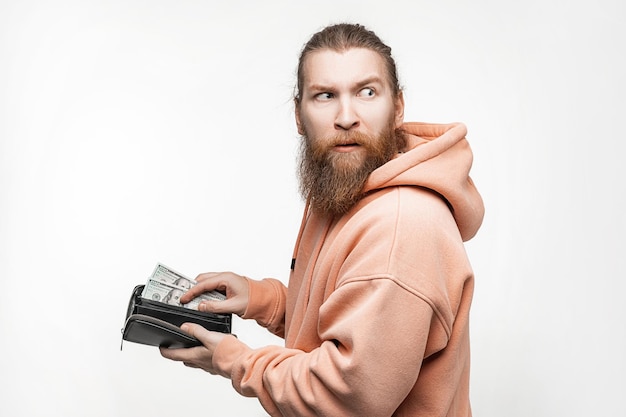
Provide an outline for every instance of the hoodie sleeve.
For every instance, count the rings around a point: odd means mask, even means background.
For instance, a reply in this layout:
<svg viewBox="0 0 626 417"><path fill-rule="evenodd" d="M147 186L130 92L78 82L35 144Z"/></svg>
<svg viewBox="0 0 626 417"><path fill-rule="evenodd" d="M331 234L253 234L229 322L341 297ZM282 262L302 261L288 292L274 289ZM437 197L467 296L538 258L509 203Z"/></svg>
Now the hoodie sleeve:
<svg viewBox="0 0 626 417"><path fill-rule="evenodd" d="M319 347L309 352L275 346L251 349L234 337L225 339L214 352L214 364L222 375L231 378L234 388L244 396L257 397L267 412L273 416L365 416L374 417L391 415L411 390L417 378L431 328L440 328L429 304L404 289L391 279L378 278L352 282L334 293L327 305L323 320L327 322L321 336L326 340Z"/></svg>
<svg viewBox="0 0 626 417"><path fill-rule="evenodd" d="M218 345L213 358L215 367L220 374L231 378L234 388L244 396L256 396L271 416L390 416L410 394L414 392L418 375L441 372L424 396L424 403L448 390L454 391L458 381L457 366L432 368L445 349L452 349L454 361L464 361L464 337L458 335L468 330L465 318L454 322L460 304L467 306L471 297L471 290L463 296L466 283L472 279L471 271L465 264L464 251L457 227L446 204L431 192L408 187L398 187L364 214L367 218L356 218L351 230L346 230L345 240L337 242L328 252L332 259L320 260L320 264L336 265L337 257L344 259L335 290L319 308L318 334L322 344L309 351L272 346L259 349L251 349L235 338L227 338ZM430 362L430 369L424 369L424 365Z"/></svg>

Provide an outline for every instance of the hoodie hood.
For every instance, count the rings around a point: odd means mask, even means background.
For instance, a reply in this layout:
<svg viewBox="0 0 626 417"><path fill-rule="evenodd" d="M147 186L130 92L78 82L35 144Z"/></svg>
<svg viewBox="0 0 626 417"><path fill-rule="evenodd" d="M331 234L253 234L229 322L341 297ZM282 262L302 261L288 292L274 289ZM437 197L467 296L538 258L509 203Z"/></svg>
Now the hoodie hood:
<svg viewBox="0 0 626 417"><path fill-rule="evenodd" d="M371 173L365 185L364 191L368 193L383 188L395 186L415 186L430 189L438 194L447 201L464 241L471 239L481 226L484 214L484 207L482 199L469 175L473 159L472 151L465 137L467 132L466 126L460 123L438 124L413 122L403 124L402 129L407 134L407 150Z"/></svg>

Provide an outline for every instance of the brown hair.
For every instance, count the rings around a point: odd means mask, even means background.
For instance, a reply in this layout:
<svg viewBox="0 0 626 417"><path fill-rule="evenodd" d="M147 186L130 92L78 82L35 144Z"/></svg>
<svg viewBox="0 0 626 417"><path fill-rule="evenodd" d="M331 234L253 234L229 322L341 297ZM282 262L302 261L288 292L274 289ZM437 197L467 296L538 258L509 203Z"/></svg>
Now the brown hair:
<svg viewBox="0 0 626 417"><path fill-rule="evenodd" d="M298 64L297 73L297 83L295 95L295 100L298 104L299 102L304 80L303 68L306 57L313 52L325 49L335 50L339 52L354 48L363 48L371 50L378 53L384 60L387 71L388 78L394 97L397 97L401 90L399 84L396 65L391 53L391 48L388 46L372 31L359 24L342 23L329 26L314 34L304 46L301 52Z"/></svg>

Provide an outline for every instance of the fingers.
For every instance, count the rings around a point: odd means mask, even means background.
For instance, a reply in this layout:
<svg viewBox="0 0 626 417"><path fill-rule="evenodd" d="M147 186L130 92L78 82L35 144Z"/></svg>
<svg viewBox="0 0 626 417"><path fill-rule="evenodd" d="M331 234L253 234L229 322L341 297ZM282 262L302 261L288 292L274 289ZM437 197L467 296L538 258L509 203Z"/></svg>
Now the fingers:
<svg viewBox="0 0 626 417"><path fill-rule="evenodd" d="M208 273L203 273L198 275L195 280L198 282L201 282L207 279L212 278L221 274L223 273L221 272L206 272Z"/></svg>
<svg viewBox="0 0 626 417"><path fill-rule="evenodd" d="M198 311L203 312L227 314L233 313L238 315L242 315L245 310L245 306L238 297L221 301L217 300L207 300L201 301L198 307Z"/></svg>
<svg viewBox="0 0 626 417"><path fill-rule="evenodd" d="M198 311L220 313L234 313L240 315L244 314L247 307L249 290L249 285L248 281L245 277L229 272L210 272L201 274L196 278L197 284L188 290L180 299L181 303L185 304L204 293L216 290L226 293L226 300L216 301L206 300L201 302L198 308Z"/></svg>
<svg viewBox="0 0 626 417"><path fill-rule="evenodd" d="M168 359L182 362L186 365L192 367L200 367L206 370L210 369L211 359L216 346L226 337L226 334L210 331L199 325L194 323L184 323L180 329L202 342L202 346L187 348L170 348L160 347L159 349L162 356Z"/></svg>
<svg viewBox="0 0 626 417"><path fill-rule="evenodd" d="M227 314L232 312L232 302L228 300L219 301L209 300L205 300L200 302L198 306L198 311L205 312L218 313Z"/></svg>
<svg viewBox="0 0 626 417"><path fill-rule="evenodd" d="M162 356L168 359L176 361L187 362L189 361L190 357L189 353L186 351L190 350L186 348L177 348L159 347L159 350Z"/></svg>
<svg viewBox="0 0 626 417"><path fill-rule="evenodd" d="M211 372L211 366L205 366L206 363L211 363L210 360L203 359L207 354L207 349L203 346L197 346L199 347L185 348L171 348L161 347L159 348L161 355L165 358L175 361L181 362L186 366L192 368L199 368ZM207 357L213 357L210 352Z"/></svg>
<svg viewBox="0 0 626 417"><path fill-rule="evenodd" d="M163 357L176 361L182 361L188 366L197 355L195 351L203 347L180 348L175 348L159 347L160 352ZM183 331L194 337L203 343L200 337L204 337L202 330L209 332L201 326L194 323L185 323L180 327Z"/></svg>
<svg viewBox="0 0 626 417"><path fill-rule="evenodd" d="M200 325L193 323L184 323L181 327L182 330L188 333L197 339L208 349L212 352L215 348L218 343L225 337L225 334L208 330Z"/></svg>
<svg viewBox="0 0 626 417"><path fill-rule="evenodd" d="M191 368L198 368L200 367L192 363L188 362L183 362L184 365Z"/></svg>
<svg viewBox="0 0 626 417"><path fill-rule="evenodd" d="M199 336L203 332L201 331L208 332L205 328L197 324L193 323L184 323L180 326L181 330L185 332L199 340L200 340Z"/></svg>
<svg viewBox="0 0 626 417"><path fill-rule="evenodd" d="M180 301L184 304L189 302L198 296L203 293L218 289L221 289L222 283L218 277L221 273L207 273L199 275L197 279L196 277L197 284L193 286L181 297Z"/></svg>

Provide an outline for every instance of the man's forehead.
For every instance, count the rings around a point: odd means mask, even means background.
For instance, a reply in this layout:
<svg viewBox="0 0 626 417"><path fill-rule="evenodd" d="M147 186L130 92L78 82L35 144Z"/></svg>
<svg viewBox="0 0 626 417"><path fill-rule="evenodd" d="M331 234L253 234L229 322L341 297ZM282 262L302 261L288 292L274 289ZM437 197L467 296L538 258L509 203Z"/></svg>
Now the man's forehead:
<svg viewBox="0 0 626 417"><path fill-rule="evenodd" d="M386 80L385 64L383 58L375 51L364 48L352 48L345 50L339 51L331 49L324 49L313 52L308 55L304 63L304 78L305 84L319 84L339 82L357 81L360 79L369 79L378 77L382 80Z"/></svg>

